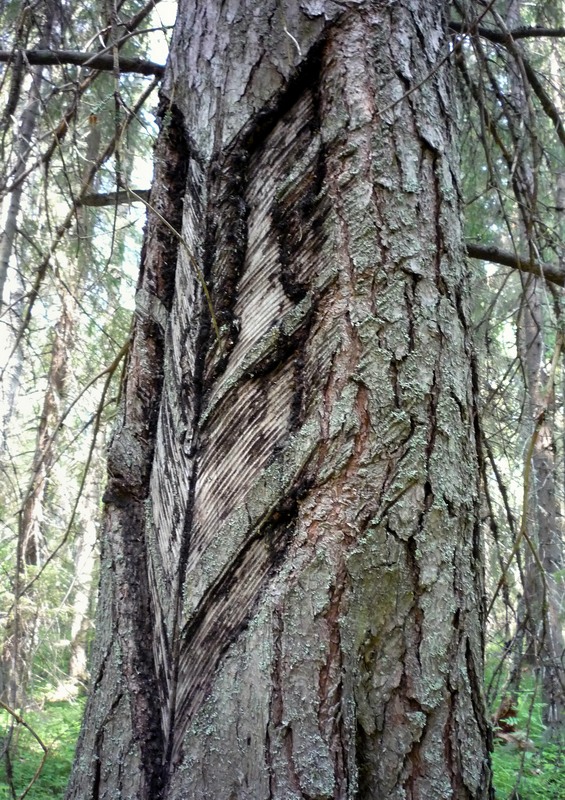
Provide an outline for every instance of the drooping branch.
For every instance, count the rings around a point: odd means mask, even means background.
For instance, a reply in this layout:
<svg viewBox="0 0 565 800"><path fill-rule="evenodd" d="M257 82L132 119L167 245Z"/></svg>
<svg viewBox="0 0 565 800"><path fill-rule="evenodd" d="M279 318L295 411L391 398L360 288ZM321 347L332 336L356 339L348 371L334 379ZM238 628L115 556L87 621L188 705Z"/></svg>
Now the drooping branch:
<svg viewBox="0 0 565 800"><path fill-rule="evenodd" d="M565 37L565 28L554 28L556 29L523 27L509 29L505 27L497 29L460 22L451 21L449 25L450 29L457 33L477 35L494 43L505 45L516 58L517 54L514 44L515 40L534 36ZM523 53L519 53L519 59L528 82L536 95L545 113L554 124L557 135L563 146L565 146L565 128L558 109L543 85L537 73Z"/></svg>
<svg viewBox="0 0 565 800"><path fill-rule="evenodd" d="M23 314L22 319L11 354L5 362L8 363L13 353L19 344L29 323L34 305L39 295L39 290L42 284L53 256L61 240L70 228L75 217L76 210L80 205L82 200L87 194L94 174L108 159L114 152L115 148L120 141L127 127L136 116L138 112L157 85L158 80L156 77L140 96L128 117L107 145L104 151L86 173L80 189L63 221L58 226L50 245L36 269L34 282L27 293L28 305Z"/></svg>
<svg viewBox="0 0 565 800"><path fill-rule="evenodd" d="M96 54L65 50L27 50L22 52L23 60L32 65L61 65L70 64L100 70L112 71L114 67L114 53ZM164 74L164 65L138 58L128 58L119 56L119 70L123 73L134 73L148 76L153 75L160 77ZM10 62L14 60L14 51L2 50L0 54L0 62Z"/></svg>
<svg viewBox="0 0 565 800"><path fill-rule="evenodd" d="M449 28L456 33L467 34L476 34L494 43L504 44L508 38L508 34L502 31L486 26L471 26L467 23L459 21L449 21ZM513 40L528 38L561 38L565 37L565 27L553 28L523 26L521 27L512 29L508 32Z"/></svg>
<svg viewBox="0 0 565 800"><path fill-rule="evenodd" d="M549 95L543 86L539 77L531 65L526 59L522 57L522 61L525 73L532 88L539 100L544 111L554 124L556 132L561 143L565 146L565 128L560 113Z"/></svg>
<svg viewBox="0 0 565 800"><path fill-rule="evenodd" d="M466 243L467 255L472 258L486 261L515 269L532 274L560 286L565 286L565 272L555 265L534 260L525 255L521 256L510 251L506 251L493 246L473 243Z"/></svg>

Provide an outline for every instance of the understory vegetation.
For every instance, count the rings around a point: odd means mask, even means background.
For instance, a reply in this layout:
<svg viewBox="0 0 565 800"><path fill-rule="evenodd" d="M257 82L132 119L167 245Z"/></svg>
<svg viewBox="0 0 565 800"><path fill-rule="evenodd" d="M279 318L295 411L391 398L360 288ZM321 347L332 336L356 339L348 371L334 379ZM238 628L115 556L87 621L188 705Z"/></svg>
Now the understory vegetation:
<svg viewBox="0 0 565 800"><path fill-rule="evenodd" d="M0 800L11 800L15 797L21 797L29 786L29 791L25 796L33 800L53 800L63 797L71 766L84 708L84 699L77 699L70 701L44 702L41 708L26 712L25 721L46 747L46 753L32 733L0 709L0 742L5 743L11 739L11 747L4 754L0 768ZM43 766L36 778L36 774L43 761Z"/></svg>

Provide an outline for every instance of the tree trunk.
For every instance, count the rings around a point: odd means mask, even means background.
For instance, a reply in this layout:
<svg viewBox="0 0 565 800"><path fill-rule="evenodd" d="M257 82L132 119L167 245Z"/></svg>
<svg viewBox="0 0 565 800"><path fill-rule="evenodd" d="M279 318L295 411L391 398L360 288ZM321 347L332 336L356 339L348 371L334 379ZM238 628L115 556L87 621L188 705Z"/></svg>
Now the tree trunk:
<svg viewBox="0 0 565 800"><path fill-rule="evenodd" d="M542 697L544 704L544 721L554 736L558 734L563 721L565 690L563 663L564 646L560 614L563 598L563 556L555 493L555 451L553 433L544 391L547 380L544 365L543 319L538 282L534 277L526 291L522 319L525 355L524 360L527 381L528 403L532 426L536 431L531 456L531 489L529 499L529 536L536 550L535 556L530 550L526 550L526 576L525 595L527 614L526 624L530 649L535 665L541 671Z"/></svg>
<svg viewBox="0 0 565 800"><path fill-rule="evenodd" d="M563 664L564 646L560 612L563 602L563 554L555 488L555 444L553 432L553 394L546 398L548 376L545 368L547 328L542 302L543 282L531 275L525 285L519 335L522 343L522 359L525 376L529 419L526 448L531 462L526 465L526 472L531 471L528 501L528 537L530 546L525 545L525 574L524 601L528 654L541 674L542 697L544 704L543 718L553 736L558 734L563 720L565 682ZM521 147L515 175L516 197L521 198L519 228L523 248L532 247L536 240L535 221L539 213L537 206L536 163L541 156L536 151L538 143L534 138L527 147ZM521 131L524 124L535 131L535 121L524 90L520 64L516 63L510 71L510 85L517 116L515 129ZM511 0L507 10L507 23L511 29L522 25L522 0ZM556 203L559 204L559 183L556 179Z"/></svg>
<svg viewBox="0 0 565 800"><path fill-rule="evenodd" d="M181 3L167 77L151 207L139 287L136 331L130 354L121 420L110 448L93 684L67 798L225 798L484 798L489 796L488 733L482 700L483 608L473 370L450 112L454 108L440 0L337 4L323 1L232 5L201 0ZM182 230L182 244L169 226Z"/></svg>
<svg viewBox="0 0 565 800"><path fill-rule="evenodd" d="M14 351L14 331L17 331L21 323L21 309L24 292L21 276L15 271L10 299L4 299L6 283L11 259L13 255L24 187L24 181L10 195L4 226L0 236L0 309L5 317L2 327L2 363L5 364L0 382L0 415L2 422L0 437L0 457L4 463L8 456L8 431L18 396L24 358L21 346L17 346ZM15 145L18 157L17 175L26 171L32 147L33 136L41 109L41 86L45 69L41 66L33 70L28 102L22 114L21 122Z"/></svg>
<svg viewBox="0 0 565 800"><path fill-rule="evenodd" d="M97 554L100 490L101 483L99 477L90 475L82 498L79 525L79 530L76 534L74 548L74 566L75 584L72 605L72 614L68 679L65 688L69 695L79 692L79 687L88 679L87 646L92 624L92 601L95 588L94 577L98 559Z"/></svg>
<svg viewBox="0 0 565 800"><path fill-rule="evenodd" d="M86 217L86 209L77 209L77 236L82 239L76 258L67 261L66 283L61 292L59 319L54 327L49 368L38 427L29 485L23 499L18 518L13 606L7 617L6 631L0 654L0 698L16 707L23 705L32 667L35 642L41 621L36 614L29 614L36 604L31 601L34 590L26 588L29 580L28 567L39 565L42 546L45 496L50 474L58 453L59 443L56 438L60 419L61 403L66 394L79 306L76 299L82 276L93 258L89 240L93 233ZM88 179L92 163L96 160L99 134L94 118L86 141L85 166L83 172L83 182ZM89 585L92 577L92 568L89 576L84 577ZM7 243L13 247L13 236ZM0 256L4 251L0 246Z"/></svg>
<svg viewBox="0 0 565 800"><path fill-rule="evenodd" d="M73 339L75 302L69 295L63 295L61 313L54 330L50 366L39 420L30 480L19 514L13 587L13 603L6 617L4 639L0 651L0 698L14 708L23 706L31 671L39 623L36 604L32 599L35 595L35 587L26 588L30 578L29 567L36 567L40 561L45 494L49 475L57 454L54 433L59 422L61 401L65 393L69 364L69 354Z"/></svg>
<svg viewBox="0 0 565 800"><path fill-rule="evenodd" d="M22 112L18 128L14 135L13 149L15 157L14 165L4 151L6 129L12 122L15 106L10 113L10 100L5 108L0 126L2 130L2 172L0 182L3 191L9 177L22 180L10 193L0 238L0 310L2 314L2 361L5 365L0 378L0 415L3 423L0 432L0 458L4 461L9 457L7 450L7 435L18 396L24 358L20 343L14 350L14 332L18 330L21 324L22 299L25 293L19 270L13 270L11 283L6 284L16 245L24 190L27 189L27 198L29 203L30 186L22 179L28 168L34 145L34 138L38 121L44 106L43 94L46 68L38 65L32 70L27 102ZM57 45L57 36L53 29L56 17L56 6L53 0L47 0L43 5L44 19L39 40L36 45L49 48ZM11 72L14 83L13 95L16 105L24 80L24 71L16 69ZM4 295L11 289L9 298Z"/></svg>

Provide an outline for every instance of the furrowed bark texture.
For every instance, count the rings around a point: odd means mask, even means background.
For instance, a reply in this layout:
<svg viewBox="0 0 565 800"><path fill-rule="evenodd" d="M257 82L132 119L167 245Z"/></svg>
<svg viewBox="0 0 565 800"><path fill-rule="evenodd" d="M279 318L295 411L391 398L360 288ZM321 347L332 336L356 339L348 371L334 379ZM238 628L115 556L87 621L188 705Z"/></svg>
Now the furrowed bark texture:
<svg viewBox="0 0 565 800"><path fill-rule="evenodd" d="M426 0L338 4L320 1L215 3L181 3L165 90L171 100L164 115L152 204L184 234L181 244L150 214L135 339L130 360L123 419L110 453L110 479L99 624L97 673L68 798L359 798L483 798L489 796L488 737L482 698L482 604L472 360L451 124L452 99L443 30L443 3Z"/></svg>

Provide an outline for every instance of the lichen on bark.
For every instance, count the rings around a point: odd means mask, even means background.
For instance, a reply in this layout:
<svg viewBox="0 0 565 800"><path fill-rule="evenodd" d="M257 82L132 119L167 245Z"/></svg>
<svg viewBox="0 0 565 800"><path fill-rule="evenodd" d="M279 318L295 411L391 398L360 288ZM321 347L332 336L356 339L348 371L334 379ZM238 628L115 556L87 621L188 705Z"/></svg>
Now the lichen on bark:
<svg viewBox="0 0 565 800"><path fill-rule="evenodd" d="M162 387L150 473L144 484L143 552L160 734L150 734L158 751L162 800L218 798L383 798L485 798L489 796L488 737L482 701L482 567L477 536L477 464L471 333L459 216L448 48L443 32L442 1L278 3L257 7L249 3L181 3L165 89L178 106L188 160L182 230L187 246L179 254L162 355ZM140 408L132 401L124 426L134 437ZM116 684L132 694L133 676L117 667ZM109 767L100 796L111 796L117 781ZM202 285L202 274L218 318L215 326ZM82 745L77 763L88 761L88 745ZM104 592L114 591L108 571ZM122 717L125 738L132 726Z"/></svg>

